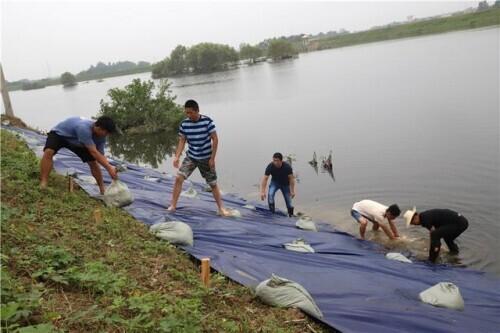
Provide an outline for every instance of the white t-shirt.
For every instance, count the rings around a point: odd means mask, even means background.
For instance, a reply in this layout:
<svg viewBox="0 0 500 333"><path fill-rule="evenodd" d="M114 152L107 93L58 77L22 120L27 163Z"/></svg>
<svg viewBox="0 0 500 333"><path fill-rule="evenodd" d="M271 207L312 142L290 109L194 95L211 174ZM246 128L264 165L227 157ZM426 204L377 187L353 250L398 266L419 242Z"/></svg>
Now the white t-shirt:
<svg viewBox="0 0 500 333"><path fill-rule="evenodd" d="M354 203L352 210L359 212L363 216L373 222L383 223L385 219L384 215L388 207L377 202L370 200L364 200Z"/></svg>

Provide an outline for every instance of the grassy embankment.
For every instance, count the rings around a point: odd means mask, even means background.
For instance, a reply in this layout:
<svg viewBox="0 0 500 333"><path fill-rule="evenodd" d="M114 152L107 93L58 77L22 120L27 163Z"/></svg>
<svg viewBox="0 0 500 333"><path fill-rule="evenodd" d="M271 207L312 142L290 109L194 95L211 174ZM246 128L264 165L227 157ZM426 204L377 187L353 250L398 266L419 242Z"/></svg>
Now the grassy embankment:
<svg viewBox="0 0 500 333"><path fill-rule="evenodd" d="M360 44L390 40L434 34L460 30L472 29L489 26L496 26L500 25L500 8L492 8L485 11L433 19L425 21L421 21L393 26L337 36L328 38L318 39L314 47L318 50L342 47Z"/></svg>
<svg viewBox="0 0 500 333"><path fill-rule="evenodd" d="M119 209L107 208L80 190L71 193L67 191L67 181L63 176L52 174L50 180L51 187L42 193L38 188L39 163L32 151L12 134L1 130L1 231L2 235L1 254L1 327L4 332L160 332L325 332L329 329L308 319L299 310L271 308L258 301L248 289L237 284L216 273L212 274L210 288L204 288L200 281L197 263L179 249L150 235L146 226ZM93 222L92 213L97 208L102 210L103 222Z"/></svg>

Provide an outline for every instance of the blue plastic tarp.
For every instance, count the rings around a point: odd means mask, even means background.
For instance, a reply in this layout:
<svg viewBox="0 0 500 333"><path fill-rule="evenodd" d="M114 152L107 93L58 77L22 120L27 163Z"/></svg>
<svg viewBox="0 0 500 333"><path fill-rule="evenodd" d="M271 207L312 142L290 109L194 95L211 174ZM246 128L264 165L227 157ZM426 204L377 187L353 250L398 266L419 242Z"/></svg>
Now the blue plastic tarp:
<svg viewBox="0 0 500 333"><path fill-rule="evenodd" d="M166 211L172 193L174 177L149 169L126 163L128 171L119 174L120 180L126 183L136 200L124 209L138 220L148 225L169 220L183 221L192 227L194 235L194 246L182 248L198 259L209 256L213 269L246 286L253 288L260 282L271 277L272 273L297 282L307 289L324 315L322 322L343 332L500 332L500 281L481 272L463 268L417 262L410 264L385 259L383 248L371 242L359 240L346 233L335 231L329 224L320 224L318 233L295 228L295 220L282 215L271 215L264 206L254 203L256 210L244 208L248 202L234 195L224 195L223 199L226 207L240 210L242 218L223 218L216 215L216 206L211 193L204 192L205 184L185 183L184 190L191 186L199 192L198 197L192 199L181 197L177 212L169 215ZM420 292L440 282L453 282L458 286L465 302L465 310L461 311L435 307L421 302L417 296ZM61 174L74 173L81 175L91 175L88 166L66 149L62 149L56 156L54 163L56 171ZM31 131L9 128L21 134L31 148L40 156L46 137ZM282 245L302 237L315 249L316 253L301 253L285 250ZM90 195L96 197L99 193L96 185L79 181L80 186ZM146 176L160 178L157 182L145 179ZM108 184L111 180L105 175L105 180Z"/></svg>

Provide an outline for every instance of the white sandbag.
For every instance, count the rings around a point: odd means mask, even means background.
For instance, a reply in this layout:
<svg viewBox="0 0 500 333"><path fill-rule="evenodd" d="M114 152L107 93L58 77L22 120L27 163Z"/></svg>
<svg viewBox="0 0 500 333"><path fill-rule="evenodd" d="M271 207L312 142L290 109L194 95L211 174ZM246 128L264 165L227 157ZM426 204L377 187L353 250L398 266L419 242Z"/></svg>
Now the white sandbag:
<svg viewBox="0 0 500 333"><path fill-rule="evenodd" d="M316 225L315 224L310 217L304 216L303 215L296 223L296 227L300 228L300 229L312 231L317 231Z"/></svg>
<svg viewBox="0 0 500 333"><path fill-rule="evenodd" d="M236 209L235 209L230 208L226 209L228 213L228 217L240 218L242 215L240 211Z"/></svg>
<svg viewBox="0 0 500 333"><path fill-rule="evenodd" d="M193 246L193 233L191 227L187 224L183 222L175 221L168 222L164 222L155 224L150 227L150 232L160 239L166 240L173 244L182 245L186 245Z"/></svg>
<svg viewBox="0 0 500 333"><path fill-rule="evenodd" d="M302 239L298 238L290 243L286 243L282 245L288 250L305 253L313 253L315 252L313 248Z"/></svg>
<svg viewBox="0 0 500 333"><path fill-rule="evenodd" d="M161 180L160 178L154 177L152 177L147 175L145 177L144 175L144 179L147 181L154 182L160 182Z"/></svg>
<svg viewBox="0 0 500 333"><path fill-rule="evenodd" d="M400 253L394 252L390 252L392 253L387 253L386 256L387 259L394 260L407 263L412 263L412 261Z"/></svg>
<svg viewBox="0 0 500 333"><path fill-rule="evenodd" d="M256 294L263 302L274 306L298 308L312 316L322 319L323 315L306 289L299 284L290 280L288 280L272 274L271 278L260 283L256 289Z"/></svg>
<svg viewBox="0 0 500 333"><path fill-rule="evenodd" d="M458 287L454 284L450 282L441 282L423 291L419 295L419 297L422 302L430 304L434 306L448 308L458 310L464 310L464 301L461 295Z"/></svg>
<svg viewBox="0 0 500 333"><path fill-rule="evenodd" d="M190 198L192 199L197 197L198 193L193 187L191 187L187 190L182 192L181 195L181 196L185 197Z"/></svg>
<svg viewBox="0 0 500 333"><path fill-rule="evenodd" d="M254 205L247 204L242 207L250 210L254 210L255 212L256 208Z"/></svg>
<svg viewBox="0 0 500 333"><path fill-rule="evenodd" d="M83 175L77 175L77 177L76 178L90 184L96 185L97 183L97 182L93 176Z"/></svg>
<svg viewBox="0 0 500 333"><path fill-rule="evenodd" d="M123 207L132 203L134 199L126 184L118 180L113 180L110 186L106 189L104 194L103 199L107 206Z"/></svg>

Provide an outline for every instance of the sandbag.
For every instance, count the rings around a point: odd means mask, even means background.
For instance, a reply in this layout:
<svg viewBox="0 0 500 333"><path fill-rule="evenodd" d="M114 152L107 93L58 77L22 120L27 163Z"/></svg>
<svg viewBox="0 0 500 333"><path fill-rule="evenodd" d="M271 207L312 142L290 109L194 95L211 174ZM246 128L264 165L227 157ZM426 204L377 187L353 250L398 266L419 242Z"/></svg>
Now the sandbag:
<svg viewBox="0 0 500 333"><path fill-rule="evenodd" d="M104 194L103 199L107 206L122 207L130 204L134 201L132 194L128 188L126 184L118 180L113 180L110 186L106 189Z"/></svg>
<svg viewBox="0 0 500 333"><path fill-rule="evenodd" d="M450 282L441 282L423 291L419 295L419 297L422 302L430 304L434 306L441 307L458 310L464 310L464 301L461 295L458 287L454 284Z"/></svg>
<svg viewBox="0 0 500 333"><path fill-rule="evenodd" d="M317 231L316 225L315 224L310 217L304 216L305 217L301 217L296 223L296 227L300 228L300 229L312 231Z"/></svg>
<svg viewBox="0 0 500 333"><path fill-rule="evenodd" d="M147 181L154 182L160 182L161 180L160 178L154 177L152 177L147 175L145 177L144 175L144 179Z"/></svg>
<svg viewBox="0 0 500 333"><path fill-rule="evenodd" d="M254 205L247 204L242 207L250 210L254 210L255 212L256 208Z"/></svg>
<svg viewBox="0 0 500 333"><path fill-rule="evenodd" d="M299 308L313 317L322 318L323 314L317 306L309 293L299 284L290 280L288 280L272 274L271 278L260 283L256 289L256 295L265 303L273 306Z"/></svg>
<svg viewBox="0 0 500 333"><path fill-rule="evenodd" d="M191 198L192 199L197 197L198 196L198 192L192 187L191 187L187 190L182 192L181 195L183 197Z"/></svg>
<svg viewBox="0 0 500 333"><path fill-rule="evenodd" d="M84 182L91 184L96 185L97 183L96 179L92 176L85 175L79 174L75 177L78 179L83 181Z"/></svg>
<svg viewBox="0 0 500 333"><path fill-rule="evenodd" d="M228 208L226 210L228 214L227 218L228 217L240 218L242 215L240 211L236 209Z"/></svg>
<svg viewBox="0 0 500 333"><path fill-rule="evenodd" d="M302 239L298 238L290 243L286 243L282 245L288 250L305 253L313 253L315 252L313 248Z"/></svg>
<svg viewBox="0 0 500 333"><path fill-rule="evenodd" d="M150 227L150 232L160 239L166 240L173 244L180 245L184 246L185 245L193 246L193 233L191 227L187 224L183 222L175 221L171 221L169 222L164 222L155 224Z"/></svg>
<svg viewBox="0 0 500 333"><path fill-rule="evenodd" d="M392 260L408 263L412 263L412 261L400 253L395 252L391 252L386 254L386 258Z"/></svg>

